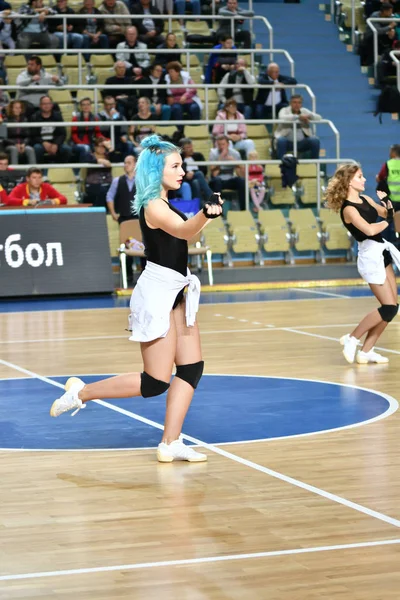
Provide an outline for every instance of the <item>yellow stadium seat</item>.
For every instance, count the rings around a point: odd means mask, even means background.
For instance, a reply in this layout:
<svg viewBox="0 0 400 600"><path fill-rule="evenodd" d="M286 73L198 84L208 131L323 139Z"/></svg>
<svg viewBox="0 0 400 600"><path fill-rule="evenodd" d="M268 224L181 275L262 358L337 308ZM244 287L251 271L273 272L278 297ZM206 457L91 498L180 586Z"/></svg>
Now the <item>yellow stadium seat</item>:
<svg viewBox="0 0 400 600"><path fill-rule="evenodd" d="M291 236L288 224L281 210L276 209L274 210L263 210L259 211L257 216L261 232L262 233L263 247L266 252L290 252L291 244Z"/></svg>
<svg viewBox="0 0 400 600"><path fill-rule="evenodd" d="M25 69L27 64L26 61L25 55L19 54L21 55L6 55L4 60L4 64L7 69L17 69L21 70Z"/></svg>
<svg viewBox="0 0 400 600"><path fill-rule="evenodd" d="M235 253L253 253L254 255L259 254L259 244L260 238L257 226L250 212L246 210L244 211L228 211L227 218L232 247Z"/></svg>
<svg viewBox="0 0 400 600"><path fill-rule="evenodd" d="M60 104L69 104L73 102L73 101L70 90L60 89L54 88L50 88L49 91L50 98L51 98L53 102Z"/></svg>
<svg viewBox="0 0 400 600"><path fill-rule="evenodd" d="M213 255L217 254L221 254L224 258L229 260L228 245L227 247L228 240L228 236L226 232L224 224L221 218L210 220L208 225L203 231L204 243L207 247L211 249Z"/></svg>
<svg viewBox="0 0 400 600"><path fill-rule="evenodd" d="M187 34L198 34L208 36L210 35L210 29L206 21L201 21L187 20L186 22L186 26Z"/></svg>
<svg viewBox="0 0 400 600"><path fill-rule="evenodd" d="M51 184L66 183L68 184L76 182L76 178L73 172L72 168L67 167L57 168L49 168L47 176Z"/></svg>
<svg viewBox="0 0 400 600"><path fill-rule="evenodd" d="M351 235L349 233L342 223L339 214L327 208L321 208L319 215L323 237L324 246L329 250L350 250L352 243Z"/></svg>
<svg viewBox="0 0 400 600"><path fill-rule="evenodd" d="M321 246L319 232L319 227L315 216L310 208L303 209L290 209L289 214L289 220L292 225L292 231L295 237L294 240L294 246L297 251L319 251Z"/></svg>
<svg viewBox="0 0 400 600"><path fill-rule="evenodd" d="M269 178L268 180L269 190L268 194L269 196L269 200L272 205L296 205L296 198L295 193L293 189L289 187L283 189L281 178Z"/></svg>
<svg viewBox="0 0 400 600"><path fill-rule="evenodd" d="M79 192L75 183L58 183L53 187L62 194L67 197L68 204L79 204Z"/></svg>
<svg viewBox="0 0 400 600"><path fill-rule="evenodd" d="M90 63L94 68L97 67L105 68L106 67L113 67L115 62L113 56L109 54L92 54L90 59Z"/></svg>
<svg viewBox="0 0 400 600"><path fill-rule="evenodd" d="M95 75L97 84L105 84L106 80L110 77L114 75L114 69L111 67L97 67L92 70L93 75Z"/></svg>

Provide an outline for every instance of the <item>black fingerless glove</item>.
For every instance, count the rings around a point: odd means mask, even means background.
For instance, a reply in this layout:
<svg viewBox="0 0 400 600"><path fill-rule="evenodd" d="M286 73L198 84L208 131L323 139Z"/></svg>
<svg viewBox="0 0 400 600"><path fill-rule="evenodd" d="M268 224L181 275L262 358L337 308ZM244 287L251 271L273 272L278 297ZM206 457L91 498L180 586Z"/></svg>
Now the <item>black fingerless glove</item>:
<svg viewBox="0 0 400 600"><path fill-rule="evenodd" d="M389 223L393 222L394 218L394 209L393 207L391 208L387 208L387 215L386 219L388 223Z"/></svg>
<svg viewBox="0 0 400 600"><path fill-rule="evenodd" d="M222 215L222 211L220 214L208 214L208 209L213 205L215 205L222 206L222 202L220 201L220 197L218 193L213 193L209 198L203 207L203 213L207 218L212 219L216 218Z"/></svg>

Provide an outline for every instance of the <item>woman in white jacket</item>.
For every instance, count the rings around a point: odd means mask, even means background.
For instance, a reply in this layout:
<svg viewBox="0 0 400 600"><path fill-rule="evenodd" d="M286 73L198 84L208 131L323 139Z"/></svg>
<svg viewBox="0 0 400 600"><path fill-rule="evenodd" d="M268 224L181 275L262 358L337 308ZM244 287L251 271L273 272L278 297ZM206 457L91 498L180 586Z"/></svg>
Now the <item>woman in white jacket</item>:
<svg viewBox="0 0 400 600"><path fill-rule="evenodd" d="M66 393L53 403L49 414L55 417L69 410L79 411L89 400L105 398L118 398L138 396L153 397L168 391L163 437L158 447L157 455L159 462L170 462L175 459L196 462L207 460L207 456L184 445L181 436L182 427L196 387L202 375L204 364L202 360L199 332L196 320L200 291L200 281L188 270L188 241L205 227L210 220L222 215L222 202L219 195L214 194L199 213L189 219L168 203L168 190L178 190L185 175L179 150L172 144L152 135L143 140L135 175L136 193L134 207L139 217L147 259L146 268L140 277L132 295L130 320L131 340L140 342L144 366L143 373L128 373L87 385L77 377L70 378L65 385ZM170 380L174 362L176 366L175 377L170 385ZM186 301L183 292L188 287Z"/></svg>

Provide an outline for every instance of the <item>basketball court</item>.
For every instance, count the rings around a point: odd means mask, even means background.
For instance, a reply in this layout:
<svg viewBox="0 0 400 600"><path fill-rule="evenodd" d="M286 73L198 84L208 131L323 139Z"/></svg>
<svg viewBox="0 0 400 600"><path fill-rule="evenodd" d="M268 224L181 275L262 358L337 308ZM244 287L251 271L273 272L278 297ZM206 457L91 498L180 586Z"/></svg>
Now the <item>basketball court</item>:
<svg viewBox="0 0 400 600"><path fill-rule="evenodd" d="M201 446L208 455L208 463L157 463L155 450L161 435L165 398L95 401L71 419L70 413L53 420L48 411L69 375L78 375L87 381L142 368L138 344L127 341L128 298L92 298L2 303L0 317L0 469L2 476L0 523L0 598L78 599L82 600L128 598L159 599L346 599L359 600L398 599L400 544L398 449L400 434L398 403L400 318L393 320L380 340L380 351L391 359L388 365L348 365L343 358L339 341L376 302L365 287L289 288L285 290L203 294L199 315L205 370L184 427L185 441Z"/></svg>

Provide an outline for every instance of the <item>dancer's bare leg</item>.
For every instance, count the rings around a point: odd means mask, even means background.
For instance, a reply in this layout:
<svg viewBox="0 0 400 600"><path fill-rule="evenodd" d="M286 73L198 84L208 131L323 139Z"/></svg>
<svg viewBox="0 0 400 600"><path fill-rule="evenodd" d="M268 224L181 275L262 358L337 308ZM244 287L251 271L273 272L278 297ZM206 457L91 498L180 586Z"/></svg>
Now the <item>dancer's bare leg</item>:
<svg viewBox="0 0 400 600"><path fill-rule="evenodd" d="M384 285L370 284L370 289L381 304L392 305L397 304L397 288L394 274L392 266L390 264L386 269L387 276ZM369 328L367 335L364 342L362 350L365 352L369 352L374 346L388 324L387 322L382 320L378 311L377 311L381 321Z"/></svg>
<svg viewBox="0 0 400 600"><path fill-rule="evenodd" d="M173 381L169 389L167 397L167 405L164 426L164 432L162 441L168 444L177 439L181 433L183 423L191 403L194 392L193 386L178 377L174 377ZM191 328L186 326L185 309L185 302L182 302L173 312L176 328L177 335L175 361L176 365L183 365L196 363L202 360L201 348L199 331L197 323Z"/></svg>
<svg viewBox="0 0 400 600"><path fill-rule="evenodd" d="M141 343L141 350L144 363L144 371L156 379L169 383L171 376L174 362L176 346L176 329L174 319L171 312L170 326L170 330L165 338L160 338L151 342ZM140 396L141 377L140 373L127 373L86 385L79 393L79 398L84 402L95 399L108 398L122 398L127 397Z"/></svg>

